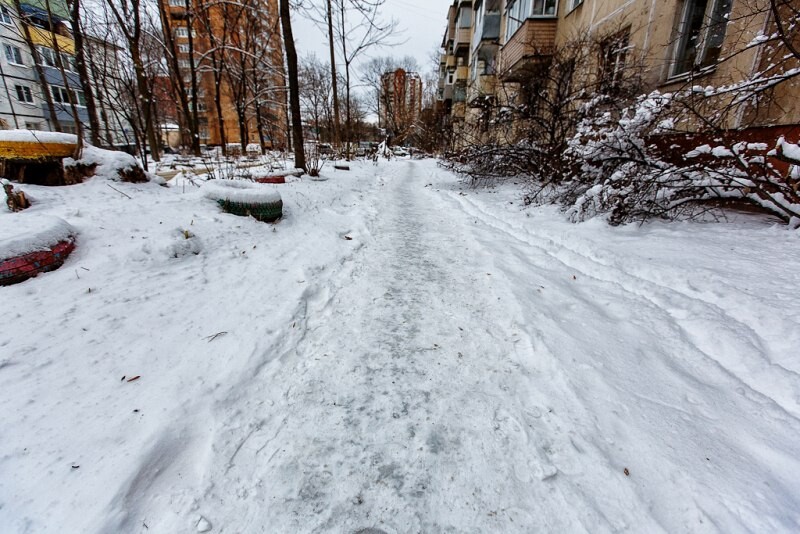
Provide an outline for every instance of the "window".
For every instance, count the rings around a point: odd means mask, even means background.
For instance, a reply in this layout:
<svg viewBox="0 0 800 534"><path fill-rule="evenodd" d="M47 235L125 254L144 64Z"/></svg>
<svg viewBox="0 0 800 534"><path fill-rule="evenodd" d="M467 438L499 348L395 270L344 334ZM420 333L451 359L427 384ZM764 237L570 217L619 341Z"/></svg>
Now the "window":
<svg viewBox="0 0 800 534"><path fill-rule="evenodd" d="M183 38L188 38L188 28L184 26L179 26L181 27L177 27L175 31L176 37ZM192 33L192 37L196 37L196 33L193 29Z"/></svg>
<svg viewBox="0 0 800 534"><path fill-rule="evenodd" d="M169 0L169 6L185 7L186 5L186 0Z"/></svg>
<svg viewBox="0 0 800 534"><path fill-rule="evenodd" d="M69 105L70 101L70 96L68 91L64 87L56 86L51 86L51 92L54 102L66 105ZM71 89L73 101L78 106L86 106L85 94L82 91Z"/></svg>
<svg viewBox="0 0 800 534"><path fill-rule="evenodd" d="M75 65L75 57L65 53L61 53L61 58L62 64L64 69L68 71L77 72L77 69Z"/></svg>
<svg viewBox="0 0 800 534"><path fill-rule="evenodd" d="M552 17L556 16L557 10L557 0L511 0L507 8L506 42L508 41L521 26L527 18L546 17Z"/></svg>
<svg viewBox="0 0 800 534"><path fill-rule="evenodd" d="M13 25L11 17L9 12L7 8L3 6L0 6L0 23L7 25Z"/></svg>
<svg viewBox="0 0 800 534"><path fill-rule="evenodd" d="M42 64L49 67L56 67L56 56L54 50L50 48L44 47L39 47L39 54L41 58Z"/></svg>
<svg viewBox="0 0 800 534"><path fill-rule="evenodd" d="M190 52L190 48L188 44L179 44L178 46L180 54L181 53L188 53Z"/></svg>
<svg viewBox="0 0 800 534"><path fill-rule="evenodd" d="M600 90L606 94L615 94L619 89L624 76L626 58L630 48L629 43L629 29L626 29L608 38L601 43L600 74Z"/></svg>
<svg viewBox="0 0 800 534"><path fill-rule="evenodd" d="M74 100L76 105L79 106L84 107L86 106L86 102L85 95L83 91L75 90L73 90Z"/></svg>
<svg viewBox="0 0 800 534"><path fill-rule="evenodd" d="M179 68L185 69L189 69L190 68L190 64L189 60L183 59L179 59L178 62Z"/></svg>
<svg viewBox="0 0 800 534"><path fill-rule="evenodd" d="M719 58L727 27L728 19L732 6L732 0L686 0L682 10L672 75L675 76L712 66L716 63Z"/></svg>
<svg viewBox="0 0 800 534"><path fill-rule="evenodd" d="M462 7L459 12L458 23L458 28L470 28L472 24L472 9L469 7Z"/></svg>
<svg viewBox="0 0 800 534"><path fill-rule="evenodd" d="M583 3L583 0L569 0L569 10L571 11L575 9Z"/></svg>
<svg viewBox="0 0 800 534"><path fill-rule="evenodd" d="M15 90L17 95L17 99L19 102L28 103L32 104L34 102L32 92L30 87L21 85L15 85Z"/></svg>
<svg viewBox="0 0 800 534"><path fill-rule="evenodd" d="M41 123L37 122L25 122L25 129L32 130L39 130L41 127Z"/></svg>
<svg viewBox="0 0 800 534"><path fill-rule="evenodd" d="M6 59L7 59L9 63L14 64L20 65L24 65L23 63L21 51L18 47L6 44L4 46Z"/></svg>

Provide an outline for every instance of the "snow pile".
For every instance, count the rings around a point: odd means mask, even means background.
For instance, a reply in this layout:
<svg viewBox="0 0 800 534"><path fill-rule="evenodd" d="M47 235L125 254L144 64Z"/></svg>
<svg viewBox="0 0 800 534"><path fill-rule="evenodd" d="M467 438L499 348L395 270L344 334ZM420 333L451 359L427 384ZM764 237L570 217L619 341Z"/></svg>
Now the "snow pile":
<svg viewBox="0 0 800 534"><path fill-rule="evenodd" d="M778 141L776 149L780 155L791 162L795 165L800 165L800 145L788 142L782 135Z"/></svg>
<svg viewBox="0 0 800 534"><path fill-rule="evenodd" d="M251 182L238 180L215 180L206 182L203 187L203 191L206 198L219 201L225 201L248 204L258 204L275 203L281 201L281 196L276 190L264 184L259 184Z"/></svg>
<svg viewBox="0 0 800 534"><path fill-rule="evenodd" d="M69 158L64 158L64 167L80 167L95 168L94 175L103 179L113 181L147 181L149 177L145 174L138 162L133 156L124 152L101 149L88 144L84 146L80 161Z"/></svg>
<svg viewBox="0 0 800 534"><path fill-rule="evenodd" d="M188 256L194 256L198 255L202 252L203 248L202 240L189 230L178 228L173 232L174 240L166 249L167 256L171 258L176 259Z"/></svg>
<svg viewBox="0 0 800 534"><path fill-rule="evenodd" d="M77 145L77 136L73 134L55 132L31 130L19 129L14 129L10 130L0 130L0 142L19 142L64 144Z"/></svg>
<svg viewBox="0 0 800 534"><path fill-rule="evenodd" d="M70 239L76 235L76 230L61 218L45 215L36 212L27 211L0 217L0 261L20 256L34 252L48 250L58 243Z"/></svg>

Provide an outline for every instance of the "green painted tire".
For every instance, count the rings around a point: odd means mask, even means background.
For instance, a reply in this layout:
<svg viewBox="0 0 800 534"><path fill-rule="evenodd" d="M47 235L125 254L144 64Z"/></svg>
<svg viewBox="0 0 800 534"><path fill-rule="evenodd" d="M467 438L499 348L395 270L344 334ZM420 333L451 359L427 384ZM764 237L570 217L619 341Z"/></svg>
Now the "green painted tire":
<svg viewBox="0 0 800 534"><path fill-rule="evenodd" d="M257 220L263 222L273 222L279 219L283 216L283 204L282 200L265 203L251 203L235 202L228 200L221 199L216 201L225 212L240 216L252 216Z"/></svg>

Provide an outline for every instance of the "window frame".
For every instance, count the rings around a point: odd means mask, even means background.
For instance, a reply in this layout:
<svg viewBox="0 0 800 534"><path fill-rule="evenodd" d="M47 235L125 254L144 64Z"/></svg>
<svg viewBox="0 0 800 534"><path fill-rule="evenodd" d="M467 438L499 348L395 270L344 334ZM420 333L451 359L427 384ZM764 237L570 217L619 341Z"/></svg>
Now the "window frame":
<svg viewBox="0 0 800 534"><path fill-rule="evenodd" d="M3 43L4 47L4 54L7 61L11 65L25 67L24 59L22 55L22 51L19 47L7 43ZM9 57L9 51L13 57Z"/></svg>
<svg viewBox="0 0 800 534"><path fill-rule="evenodd" d="M600 59L599 63L600 67L599 80L600 89L607 94L613 95L618 93L624 77L628 56L633 47L630 41L630 34L631 28L628 27L610 36L601 43L600 52Z"/></svg>
<svg viewBox="0 0 800 534"><path fill-rule="evenodd" d="M716 59L708 63L709 39L714 28L722 28L719 49L721 50L727 36L727 24L713 21L713 16L722 5L727 2L727 11L721 13L721 19L729 21L729 17L733 7L733 0L706 0L706 5L701 18L702 22L697 31L693 62L687 68L678 72L679 68L687 63L689 49L688 44L692 37L692 32L686 33L691 23L690 11L700 0L684 0L679 13L679 18L676 25L676 34L675 43L671 52L668 80L677 79L690 76L694 73L700 73L712 70L716 67Z"/></svg>
<svg viewBox="0 0 800 534"><path fill-rule="evenodd" d="M4 6L0 6L0 24L8 26L15 26L10 12L7 7L3 5Z"/></svg>
<svg viewBox="0 0 800 534"><path fill-rule="evenodd" d="M32 90L30 86L21 84L15 84L14 88L17 95L17 102L25 104L35 105L35 98ZM25 99L27 98L20 99L20 96L27 97L31 99L29 100Z"/></svg>

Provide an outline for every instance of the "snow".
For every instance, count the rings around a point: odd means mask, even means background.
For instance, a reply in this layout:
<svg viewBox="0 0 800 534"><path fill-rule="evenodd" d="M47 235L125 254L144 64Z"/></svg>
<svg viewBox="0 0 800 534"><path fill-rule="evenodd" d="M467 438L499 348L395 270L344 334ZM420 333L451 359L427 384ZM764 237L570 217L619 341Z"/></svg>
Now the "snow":
<svg viewBox="0 0 800 534"><path fill-rule="evenodd" d="M273 203L281 201L281 196L275 188L268 185L238 180L211 180L204 183L203 190L206 197L215 200L226 200L231 202L260 204Z"/></svg>
<svg viewBox="0 0 800 534"><path fill-rule="evenodd" d="M275 226L219 212L195 184L118 184L130 200L95 180L66 188L23 187L39 200L31 210L65 219L80 232L81 244L58 272L3 289L2 302L13 302L0 335L0 522L6 532L355 532L367 528L387 532L796 532L800 527L800 302L800 235L765 219L742 216L720 224L662 223L612 228L597 219L575 226L553 207L522 208L515 184L479 191L464 188L434 161L351 163L351 172L325 171L323 183L300 178L278 187L285 203L285 218ZM199 239L198 253L173 254L175 244ZM19 215L0 212L0 229Z"/></svg>
<svg viewBox="0 0 800 534"><path fill-rule="evenodd" d="M64 167L71 166L77 164L81 164L89 166L96 165L95 176L99 178L111 181L120 181L119 171L129 169L140 166L136 159L131 155L124 152L101 149L87 144L83 148L81 159L77 161L71 158L64 158Z"/></svg>
<svg viewBox="0 0 800 534"><path fill-rule="evenodd" d="M32 208L13 214L4 209L0 218L0 261L2 261L34 252L48 250L58 243L76 235L75 229L62 219L40 213Z"/></svg>
<svg viewBox="0 0 800 534"><path fill-rule="evenodd" d="M777 147L779 151L783 154L783 156L792 161L800 164L800 145L788 142L783 136L778 140Z"/></svg>
<svg viewBox="0 0 800 534"><path fill-rule="evenodd" d="M77 144L77 136L73 134L55 132L19 129L13 129L9 130L0 130L0 142L38 142L45 143L68 144L74 145Z"/></svg>

